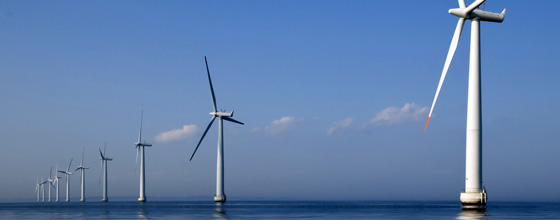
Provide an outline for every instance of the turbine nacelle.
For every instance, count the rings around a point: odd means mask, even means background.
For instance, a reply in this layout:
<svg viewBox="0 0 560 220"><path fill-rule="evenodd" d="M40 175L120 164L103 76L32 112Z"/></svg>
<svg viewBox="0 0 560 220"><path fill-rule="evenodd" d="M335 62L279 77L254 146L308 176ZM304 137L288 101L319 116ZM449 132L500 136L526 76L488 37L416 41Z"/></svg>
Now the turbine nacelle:
<svg viewBox="0 0 560 220"><path fill-rule="evenodd" d="M209 114L215 117L233 117L233 110L231 113L225 112L210 112Z"/></svg>
<svg viewBox="0 0 560 220"><path fill-rule="evenodd" d="M495 22L501 23L504 19L506 9L505 9L500 13L495 13L477 9L471 10L473 11L468 12L466 8L454 8L449 10L449 14L455 15L456 16L460 18L469 19L478 19L482 21L486 21Z"/></svg>
<svg viewBox="0 0 560 220"><path fill-rule="evenodd" d="M133 144L137 145L135 146L138 147L144 146L146 147L150 147L153 145L145 142L140 143L142 142L137 142Z"/></svg>

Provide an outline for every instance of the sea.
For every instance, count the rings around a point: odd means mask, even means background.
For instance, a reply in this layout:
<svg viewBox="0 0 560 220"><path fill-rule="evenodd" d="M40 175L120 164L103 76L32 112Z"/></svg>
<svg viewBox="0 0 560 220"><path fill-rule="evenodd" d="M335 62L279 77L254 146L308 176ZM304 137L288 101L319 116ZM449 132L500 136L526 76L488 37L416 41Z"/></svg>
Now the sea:
<svg viewBox="0 0 560 220"><path fill-rule="evenodd" d="M107 203L97 202L57 202L5 203L0 203L0 219L141 219L284 219L304 219L308 220L319 219L352 219L356 220L375 219L531 219L560 219L560 202L490 202L485 209L463 209L459 202L382 201L232 201L219 205L209 201L149 201L145 203L116 201Z"/></svg>

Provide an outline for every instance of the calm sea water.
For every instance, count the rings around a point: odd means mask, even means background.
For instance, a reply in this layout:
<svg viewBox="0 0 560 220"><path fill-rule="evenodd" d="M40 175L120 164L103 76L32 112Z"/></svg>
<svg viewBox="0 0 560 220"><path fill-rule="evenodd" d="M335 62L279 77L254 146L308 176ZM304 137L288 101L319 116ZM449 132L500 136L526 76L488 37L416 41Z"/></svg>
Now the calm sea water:
<svg viewBox="0 0 560 220"><path fill-rule="evenodd" d="M131 202L111 202L107 203L95 202L81 203L77 202L43 203L39 202L29 203L0 203L0 219L140 219L560 219L560 203L490 203L485 210L471 211L463 210L459 202L389 202L367 201L240 201L234 201L221 205L217 205L211 202L156 202L143 203Z"/></svg>

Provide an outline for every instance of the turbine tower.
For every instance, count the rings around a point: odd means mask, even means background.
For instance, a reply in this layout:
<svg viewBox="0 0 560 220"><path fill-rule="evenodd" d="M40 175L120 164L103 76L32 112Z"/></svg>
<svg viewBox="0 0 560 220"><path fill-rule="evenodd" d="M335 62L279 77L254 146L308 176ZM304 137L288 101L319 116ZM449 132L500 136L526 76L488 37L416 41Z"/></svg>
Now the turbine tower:
<svg viewBox="0 0 560 220"><path fill-rule="evenodd" d="M42 195L42 202L46 201L45 200L45 193L44 186L46 182L46 180L45 182L43 178L42 177L42 182L40 183Z"/></svg>
<svg viewBox="0 0 560 220"><path fill-rule="evenodd" d="M460 195L460 200L464 206L469 206L478 207L486 205L487 195L486 191L482 184L482 133L480 77L481 73L480 60L480 21L487 21L500 23L504 20L505 9L500 13L494 13L477 9L485 0L478 0L466 7L464 0L458 0L460 8L449 9L449 13L459 18L451 43L440 79L424 131L427 127L441 88L457 46L466 19L471 20L471 34L470 57L469 71L468 94L467 124L466 133L466 168L465 189Z"/></svg>
<svg viewBox="0 0 560 220"><path fill-rule="evenodd" d="M52 178L52 166L51 166L49 174L49 178L46 181L47 184L48 182L47 188L48 186L48 201L51 202L51 187L54 187L53 183L54 181Z"/></svg>
<svg viewBox="0 0 560 220"><path fill-rule="evenodd" d="M105 150L106 152L106 142L105 145L103 152L102 152L100 148L99 151L101 156L100 158L101 160L102 172L104 175L103 182L103 193L102 202L108 202L107 191L107 161L112 161L112 158L110 158L106 157Z"/></svg>
<svg viewBox="0 0 560 220"><path fill-rule="evenodd" d="M56 197L55 201L58 202L59 202L59 179L62 177L58 177L58 172L55 172L55 175L54 184L56 184ZM58 166L57 164L57 169L55 170L58 170Z"/></svg>
<svg viewBox="0 0 560 220"><path fill-rule="evenodd" d="M80 170L81 176L81 197L80 201L83 202L85 202L85 170L90 168L86 167L83 166L84 154L85 148L83 148L83 150L81 162L79 167L75 169L75 171Z"/></svg>
<svg viewBox="0 0 560 220"><path fill-rule="evenodd" d="M142 132L143 110L142 109L141 116L141 122L140 126L138 142L136 143L135 143L137 151L137 155L136 160L138 159L138 152L140 152L140 167L141 165L140 174L140 189L138 201L141 202L146 202L145 189L145 160L144 147L150 147L153 145L145 142L142 142L141 138Z"/></svg>
<svg viewBox="0 0 560 220"><path fill-rule="evenodd" d="M73 158L71 158L69 165L65 171L61 171L59 170L57 171L66 175L66 202L69 202L70 200L69 194L70 190L69 191L70 183L69 176L73 174L73 172L69 172L70 168Z"/></svg>
<svg viewBox="0 0 560 220"><path fill-rule="evenodd" d="M226 203L226 198L224 190L224 162L223 139L223 120L232 122L243 125L245 124L232 118L233 116L233 110L231 113L220 111L219 113L216 106L216 99L214 93L210 75L207 60L205 56L206 68L210 87L213 106L214 111L209 114L213 116L211 120L198 143L190 159L191 161L194 156L197 150L208 131L216 118L219 118L219 131L218 138L217 161L217 174L216 193L214 199L215 202L220 203Z"/></svg>
<svg viewBox="0 0 560 220"><path fill-rule="evenodd" d="M41 185L38 181L38 176L36 182L35 192L37 192L37 202L41 201L40 200L40 190L42 183Z"/></svg>

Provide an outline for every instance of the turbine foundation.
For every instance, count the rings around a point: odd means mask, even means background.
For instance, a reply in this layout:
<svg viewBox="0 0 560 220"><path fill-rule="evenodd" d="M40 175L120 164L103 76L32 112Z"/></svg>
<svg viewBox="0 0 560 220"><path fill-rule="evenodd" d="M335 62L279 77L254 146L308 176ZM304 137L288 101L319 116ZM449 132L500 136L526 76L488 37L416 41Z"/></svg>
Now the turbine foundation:
<svg viewBox="0 0 560 220"><path fill-rule="evenodd" d="M478 209L483 208L486 206L487 198L487 194L485 190L484 189L479 192L461 192L460 197L460 199L464 209Z"/></svg>
<svg viewBox="0 0 560 220"><path fill-rule="evenodd" d="M146 202L146 198L144 197L139 197L138 200L140 202Z"/></svg>
<svg viewBox="0 0 560 220"><path fill-rule="evenodd" d="M225 203L226 201L226 196L224 195L220 195L222 196L216 196L214 197L214 201L217 203Z"/></svg>

